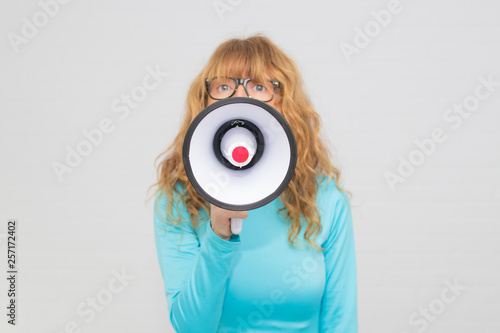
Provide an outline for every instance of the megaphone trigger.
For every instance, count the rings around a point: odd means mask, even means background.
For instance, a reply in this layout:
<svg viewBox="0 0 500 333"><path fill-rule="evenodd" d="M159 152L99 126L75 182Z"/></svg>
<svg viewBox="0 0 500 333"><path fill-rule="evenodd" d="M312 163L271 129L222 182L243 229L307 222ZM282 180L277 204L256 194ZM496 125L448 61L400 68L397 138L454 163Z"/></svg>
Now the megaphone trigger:
<svg viewBox="0 0 500 333"><path fill-rule="evenodd" d="M242 228L242 223L243 219L241 218L231 218L231 232L236 235L237 235L241 232Z"/></svg>

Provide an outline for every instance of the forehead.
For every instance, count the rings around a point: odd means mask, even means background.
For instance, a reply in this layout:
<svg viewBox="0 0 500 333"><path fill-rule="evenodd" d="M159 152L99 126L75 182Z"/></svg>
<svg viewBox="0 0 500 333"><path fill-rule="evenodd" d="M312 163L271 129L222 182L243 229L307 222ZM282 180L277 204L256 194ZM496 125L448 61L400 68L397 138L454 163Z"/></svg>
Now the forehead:
<svg viewBox="0 0 500 333"><path fill-rule="evenodd" d="M212 77L218 76L219 77L232 77L241 78L264 79L270 79L267 68L266 64L259 61L259 59L250 59L242 57L234 57L234 56L228 59L217 59L213 67L209 71L209 76Z"/></svg>

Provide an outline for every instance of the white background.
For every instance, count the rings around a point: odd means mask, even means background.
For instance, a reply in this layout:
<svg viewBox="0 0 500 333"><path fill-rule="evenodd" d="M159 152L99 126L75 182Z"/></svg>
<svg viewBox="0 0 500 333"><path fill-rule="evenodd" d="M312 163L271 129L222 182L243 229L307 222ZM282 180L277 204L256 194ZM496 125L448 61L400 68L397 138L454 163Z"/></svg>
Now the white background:
<svg viewBox="0 0 500 333"><path fill-rule="evenodd" d="M212 0L178 1L141 0L105 1L75 1L59 6L59 11L44 23L40 5L37 1L3 1L0 5L0 189L0 252L3 272L0 276L0 331L5 332L63 332L67 323L74 322L82 332L172 332L153 238L152 202L145 203L147 187L155 181L154 159L171 141L178 130L188 86L218 44L229 38L263 33L297 61L313 103L323 120L324 135L329 139L346 188L352 192L359 279L359 332L378 333L424 332L500 332L500 90L498 86L456 129L442 118L449 108L474 95L480 76L500 82L500 2L493 0L401 0L399 13L392 15L390 24L373 33L368 44L348 60L339 47L344 42L353 45L357 30L374 21L371 11L386 9L389 1L230 1L231 10L218 14ZM7 325L6 235L7 219L18 219L17 326ZM115 128L60 182L53 170L53 162L65 163L68 146L74 150L85 138L81 131L96 129L103 118L109 118ZM112 103L140 85L149 67L170 73L124 120L112 110ZM426 157L411 175L391 189L384 175L388 172L397 173L401 158L411 157ZM428 155L419 152L415 140L428 139L435 128L441 128L447 138ZM24 24L35 16L42 22L38 32L16 48L9 39L14 34L21 36ZM91 319L76 310L97 296L109 303ZM116 271L133 277L119 293L106 291ZM466 288L452 293L446 281ZM429 312L427 320L419 311Z"/></svg>

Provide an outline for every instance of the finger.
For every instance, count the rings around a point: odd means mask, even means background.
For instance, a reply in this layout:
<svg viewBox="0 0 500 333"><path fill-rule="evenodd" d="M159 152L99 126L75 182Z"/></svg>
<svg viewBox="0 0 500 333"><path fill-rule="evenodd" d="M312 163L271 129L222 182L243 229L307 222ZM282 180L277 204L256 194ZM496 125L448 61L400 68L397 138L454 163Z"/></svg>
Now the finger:
<svg viewBox="0 0 500 333"><path fill-rule="evenodd" d="M248 218L248 212L246 211L232 211L230 215L230 217L232 217L246 219Z"/></svg>
<svg viewBox="0 0 500 333"><path fill-rule="evenodd" d="M224 209L214 205L211 205L211 208L214 213L218 216L229 219L229 218L234 217L242 218L244 219L248 218L248 211L233 211Z"/></svg>

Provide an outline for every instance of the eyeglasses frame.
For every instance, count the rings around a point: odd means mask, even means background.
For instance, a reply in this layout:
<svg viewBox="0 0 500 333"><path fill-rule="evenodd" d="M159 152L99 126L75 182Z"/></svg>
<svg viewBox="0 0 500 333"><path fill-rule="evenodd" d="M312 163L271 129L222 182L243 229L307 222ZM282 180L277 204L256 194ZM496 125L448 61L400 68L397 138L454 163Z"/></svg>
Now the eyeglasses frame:
<svg viewBox="0 0 500 333"><path fill-rule="evenodd" d="M235 89L234 90L231 94L231 95L225 98L215 98L211 96L210 91L210 84L213 80L219 78L214 76L212 79L205 78L205 83L208 95L213 99L216 100L225 100L223 99L231 98L237 91L240 85L243 85L245 92L249 98L254 98L252 97L251 97L247 90L247 83L252 80L250 79L252 78L242 78L226 77L222 77L224 78L233 79L236 83ZM280 82L275 80L267 80L272 83L274 88L273 93L270 99L262 102L270 102L274 97L276 91L280 86Z"/></svg>

